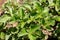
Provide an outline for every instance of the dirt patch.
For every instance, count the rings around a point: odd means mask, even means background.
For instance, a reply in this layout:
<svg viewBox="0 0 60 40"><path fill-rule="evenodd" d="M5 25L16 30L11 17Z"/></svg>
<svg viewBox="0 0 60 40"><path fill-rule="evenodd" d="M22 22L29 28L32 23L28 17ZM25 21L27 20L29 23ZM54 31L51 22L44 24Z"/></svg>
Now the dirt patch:
<svg viewBox="0 0 60 40"><path fill-rule="evenodd" d="M6 0L0 0L0 7L4 4Z"/></svg>

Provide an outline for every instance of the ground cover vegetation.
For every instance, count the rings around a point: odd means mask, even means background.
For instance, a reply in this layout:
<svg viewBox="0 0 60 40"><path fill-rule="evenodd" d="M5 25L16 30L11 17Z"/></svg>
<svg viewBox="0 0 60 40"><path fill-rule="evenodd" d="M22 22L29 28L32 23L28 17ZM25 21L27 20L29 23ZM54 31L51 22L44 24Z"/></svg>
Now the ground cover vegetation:
<svg viewBox="0 0 60 40"><path fill-rule="evenodd" d="M13 0L8 0L2 5L2 9L1 7L2 11L0 13L0 40L60 40L60 0L22 0L24 1L20 0L22 1L17 0L19 1L15 0L11 1Z"/></svg>

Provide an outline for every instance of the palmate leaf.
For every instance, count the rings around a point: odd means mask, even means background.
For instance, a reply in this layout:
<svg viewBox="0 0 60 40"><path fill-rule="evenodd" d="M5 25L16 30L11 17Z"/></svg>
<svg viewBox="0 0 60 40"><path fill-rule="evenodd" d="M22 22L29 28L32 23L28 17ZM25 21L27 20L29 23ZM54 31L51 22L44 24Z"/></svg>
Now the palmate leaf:
<svg viewBox="0 0 60 40"><path fill-rule="evenodd" d="M60 9L60 0L56 0L56 1L55 9L58 13ZM60 13L59 12L59 14L60 14Z"/></svg>
<svg viewBox="0 0 60 40"><path fill-rule="evenodd" d="M35 19L42 18L43 18L41 14L37 14L36 16L35 14Z"/></svg>
<svg viewBox="0 0 60 40"><path fill-rule="evenodd" d="M25 29L24 27L18 34L17 36L20 37L28 34Z"/></svg>
<svg viewBox="0 0 60 40"><path fill-rule="evenodd" d="M28 34L29 39L32 40L36 40L36 37L31 34Z"/></svg>
<svg viewBox="0 0 60 40"><path fill-rule="evenodd" d="M57 21L59 21L60 23L60 16L54 16L53 18Z"/></svg>
<svg viewBox="0 0 60 40"><path fill-rule="evenodd" d="M52 26L56 25L55 24L55 20L51 19L53 18L47 17L46 19L42 21L44 26L44 28L48 29L46 30L51 30L50 24ZM43 21L44 21L44 22L43 23Z"/></svg>
<svg viewBox="0 0 60 40"><path fill-rule="evenodd" d="M20 12L18 12L19 14L21 20L25 15L22 7L20 7L18 11Z"/></svg>
<svg viewBox="0 0 60 40"><path fill-rule="evenodd" d="M13 17L13 8L12 7L8 7L10 15Z"/></svg>
<svg viewBox="0 0 60 40"><path fill-rule="evenodd" d="M39 36L39 38L44 38L44 36L45 36L41 30L41 27L40 30L35 31L35 35Z"/></svg>
<svg viewBox="0 0 60 40"><path fill-rule="evenodd" d="M49 4L52 5L53 4L53 0L48 0Z"/></svg>
<svg viewBox="0 0 60 40"><path fill-rule="evenodd" d="M11 19L12 18L6 15L5 15L1 17L0 18L0 22L4 23Z"/></svg>
<svg viewBox="0 0 60 40"><path fill-rule="evenodd" d="M40 26L35 24L35 26L33 23L33 26L32 24L29 32L30 34L33 33L40 28Z"/></svg>
<svg viewBox="0 0 60 40"><path fill-rule="evenodd" d="M13 38L12 36L12 40L15 40L14 36Z"/></svg>
<svg viewBox="0 0 60 40"><path fill-rule="evenodd" d="M25 14L24 18L22 19L25 20L29 19L29 15L31 14Z"/></svg>
<svg viewBox="0 0 60 40"><path fill-rule="evenodd" d="M24 7L29 10L32 11L32 9L30 5L26 4L25 3Z"/></svg>
<svg viewBox="0 0 60 40"><path fill-rule="evenodd" d="M41 5L37 2L32 3L34 4L33 9L37 9L37 12L40 13L41 13L43 9Z"/></svg>
<svg viewBox="0 0 60 40"><path fill-rule="evenodd" d="M50 25L54 26L55 22L56 21L50 18L48 16L45 21L46 24L44 25Z"/></svg>
<svg viewBox="0 0 60 40"><path fill-rule="evenodd" d="M33 21L34 19L35 21L34 16L30 16L32 17L28 18L27 23L29 23Z"/></svg>
<svg viewBox="0 0 60 40"><path fill-rule="evenodd" d="M23 28L26 23L27 22L21 21L20 25L21 23L21 28Z"/></svg>
<svg viewBox="0 0 60 40"><path fill-rule="evenodd" d="M5 39L5 33L1 32L0 33L0 37L1 39Z"/></svg>
<svg viewBox="0 0 60 40"><path fill-rule="evenodd" d="M45 7L43 11L41 11L43 12L39 14L42 15L43 18L48 17L50 16L48 7Z"/></svg>
<svg viewBox="0 0 60 40"><path fill-rule="evenodd" d="M11 34L9 35L6 34L5 36L5 40L8 40L10 38Z"/></svg>

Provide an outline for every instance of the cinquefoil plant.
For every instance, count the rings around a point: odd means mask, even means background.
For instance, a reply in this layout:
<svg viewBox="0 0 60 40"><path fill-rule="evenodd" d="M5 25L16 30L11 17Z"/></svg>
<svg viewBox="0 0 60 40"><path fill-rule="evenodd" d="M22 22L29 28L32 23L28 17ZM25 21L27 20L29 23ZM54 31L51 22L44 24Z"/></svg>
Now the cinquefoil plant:
<svg viewBox="0 0 60 40"><path fill-rule="evenodd" d="M60 32L59 29L60 31L60 5L59 7L60 3L60 0L34 0L30 2L32 3L28 2L30 3L26 2L22 4L22 5L17 2L17 0L11 1L12 0L8 0L2 7L3 13L3 15L0 15L0 39L3 40L49 40L50 38L48 37L53 37L50 39L52 40L52 38L56 38L56 40L60 40L60 34L59 36Z"/></svg>

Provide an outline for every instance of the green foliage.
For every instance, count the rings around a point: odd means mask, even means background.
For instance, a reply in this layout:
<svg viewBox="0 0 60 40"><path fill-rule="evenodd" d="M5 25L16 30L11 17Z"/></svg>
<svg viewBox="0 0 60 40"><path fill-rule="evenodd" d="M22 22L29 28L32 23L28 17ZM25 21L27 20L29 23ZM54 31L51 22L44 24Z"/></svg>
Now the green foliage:
<svg viewBox="0 0 60 40"><path fill-rule="evenodd" d="M27 1L23 4L22 5L17 2L17 0L14 0L13 2L10 0L9 0L2 6L2 10L4 10L4 14L0 16L0 39L3 40L39 40L37 39L43 40L47 40L48 38L47 39L45 38L47 35L47 38L49 34L49 36L58 37L56 38L60 39L60 34L59 36L60 32L60 0L32 0L32 1L28 3L28 1L26 0Z"/></svg>

